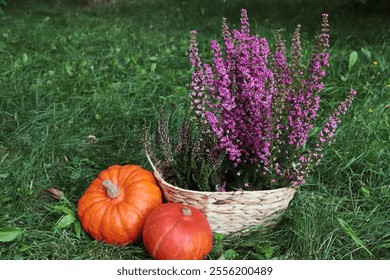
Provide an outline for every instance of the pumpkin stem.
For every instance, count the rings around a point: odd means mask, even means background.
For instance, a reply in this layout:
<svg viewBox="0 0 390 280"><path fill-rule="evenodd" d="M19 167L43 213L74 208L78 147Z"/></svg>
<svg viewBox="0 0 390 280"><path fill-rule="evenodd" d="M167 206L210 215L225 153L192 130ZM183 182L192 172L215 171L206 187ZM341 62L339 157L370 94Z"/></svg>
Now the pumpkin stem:
<svg viewBox="0 0 390 280"><path fill-rule="evenodd" d="M112 181L107 179L102 182L103 187L104 187L107 194L110 198L114 199L118 197L120 193L120 191L119 187L115 185Z"/></svg>
<svg viewBox="0 0 390 280"><path fill-rule="evenodd" d="M192 215L192 211L191 210L188 206L184 206L182 209L182 214L185 216L190 216Z"/></svg>

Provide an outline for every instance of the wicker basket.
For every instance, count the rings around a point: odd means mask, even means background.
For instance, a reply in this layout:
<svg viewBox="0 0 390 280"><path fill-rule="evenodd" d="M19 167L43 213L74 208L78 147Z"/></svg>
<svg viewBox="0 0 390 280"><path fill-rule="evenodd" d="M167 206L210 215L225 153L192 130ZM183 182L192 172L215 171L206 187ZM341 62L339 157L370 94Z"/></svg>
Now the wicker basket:
<svg viewBox="0 0 390 280"><path fill-rule="evenodd" d="M147 156L149 161L153 169L154 176L162 189L165 199L170 202L174 202L183 203L198 208L207 218L213 232L227 234L238 232L244 233L248 228L257 227L265 229L275 225L293 197L296 190L295 188L281 188L272 190L252 191L207 192L188 190L177 187L165 181L163 177L164 171L164 165L159 163L154 164L148 155Z"/></svg>

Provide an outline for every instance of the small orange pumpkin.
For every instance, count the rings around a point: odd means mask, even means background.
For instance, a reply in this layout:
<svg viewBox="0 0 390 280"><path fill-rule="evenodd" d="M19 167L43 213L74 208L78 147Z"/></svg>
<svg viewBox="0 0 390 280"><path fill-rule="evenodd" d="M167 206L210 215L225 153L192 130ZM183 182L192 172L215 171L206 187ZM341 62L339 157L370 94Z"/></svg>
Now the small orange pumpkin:
<svg viewBox="0 0 390 280"><path fill-rule="evenodd" d="M80 199L78 203L78 216L84 230L96 240L103 241L110 244L125 245L132 243L141 237L143 228L147 217L154 208L162 203L162 196L161 191L154 178L152 173L136 165L113 165L100 173L93 181L84 194Z"/></svg>
<svg viewBox="0 0 390 280"><path fill-rule="evenodd" d="M154 259L163 260L198 260L203 259L210 251L212 247L212 232L206 217L196 208L179 203L166 203L155 208L148 217L143 232L143 240L145 248Z"/></svg>

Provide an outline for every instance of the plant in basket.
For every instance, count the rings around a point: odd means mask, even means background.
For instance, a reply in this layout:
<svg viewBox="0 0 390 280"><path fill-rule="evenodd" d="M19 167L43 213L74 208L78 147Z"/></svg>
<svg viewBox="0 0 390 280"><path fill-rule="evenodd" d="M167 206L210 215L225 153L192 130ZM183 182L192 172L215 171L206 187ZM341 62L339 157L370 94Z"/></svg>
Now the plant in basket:
<svg viewBox="0 0 390 280"><path fill-rule="evenodd" d="M335 132L342 117L350 107L356 93L352 88L344 101L340 103L323 123L316 136L311 137L317 119L323 82L329 62L329 34L328 15L323 13L321 33L317 36L310 60L305 64L302 49L299 24L293 35L289 53L279 30L277 34L275 49L272 53L267 39L250 34L247 10L241 9L241 29L229 30L225 18L222 22L223 46L214 40L209 41L212 54L212 63L204 63L199 54L195 31L191 32L189 59L193 68L190 86L189 111L180 123L178 129L174 130L169 125L169 112L161 112L152 138L148 129L144 142L147 154L154 168L155 174L163 189L165 197L171 201L191 204L205 213L214 231L225 233L247 228L251 226L273 224L288 205L297 187L303 185L307 177L323 156L323 149L334 141Z"/></svg>

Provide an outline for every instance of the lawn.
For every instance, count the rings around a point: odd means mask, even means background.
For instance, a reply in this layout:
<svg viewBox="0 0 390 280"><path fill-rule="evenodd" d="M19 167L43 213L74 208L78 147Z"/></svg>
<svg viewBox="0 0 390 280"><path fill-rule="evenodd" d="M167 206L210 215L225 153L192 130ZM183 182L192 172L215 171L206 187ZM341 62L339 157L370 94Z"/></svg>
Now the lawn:
<svg viewBox="0 0 390 280"><path fill-rule="evenodd" d="M281 29L288 45L296 24L302 24L303 49L308 52L321 23L321 14L328 11L331 30L330 67L324 83L320 115L325 117L353 88L358 92L352 107L344 118L336 136L337 140L327 151L323 160L304 186L300 187L279 225L268 233L253 232L246 236L225 236L215 233L213 250L206 259L390 259L390 45L390 19L381 6L389 7L385 0L376 7L369 1L331 1L325 4L319 1L284 0L274 4L269 1L199 1L159 0L125 1L121 4L98 7L88 7L75 1L7 1L0 15L0 228L11 227L17 237L11 241L0 243L0 259L150 259L141 242L125 247L119 247L94 241L80 229L75 213L77 201L98 173L110 165L132 163L150 169L141 145L145 124L156 122L158 111L162 103L176 117L187 109L191 68L188 58L190 30L196 29L202 54L207 54L208 39L220 38L220 20L226 16L230 25L238 26L241 7L247 7L252 32L267 38L274 50L276 30ZM57 188L65 194L66 199L58 201L47 192L47 188Z"/></svg>

